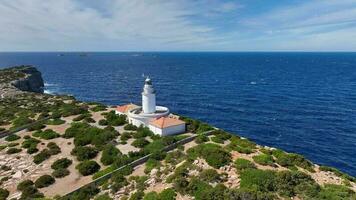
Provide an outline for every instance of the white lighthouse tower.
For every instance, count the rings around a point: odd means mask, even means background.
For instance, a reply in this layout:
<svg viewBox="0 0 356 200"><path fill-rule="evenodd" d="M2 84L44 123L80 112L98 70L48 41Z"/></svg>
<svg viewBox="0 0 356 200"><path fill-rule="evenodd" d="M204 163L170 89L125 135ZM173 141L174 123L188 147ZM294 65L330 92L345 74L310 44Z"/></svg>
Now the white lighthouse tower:
<svg viewBox="0 0 356 200"><path fill-rule="evenodd" d="M155 113L156 111L156 98L155 91L152 85L151 79L148 76L145 81L145 83L142 94L142 105L143 113L148 114Z"/></svg>

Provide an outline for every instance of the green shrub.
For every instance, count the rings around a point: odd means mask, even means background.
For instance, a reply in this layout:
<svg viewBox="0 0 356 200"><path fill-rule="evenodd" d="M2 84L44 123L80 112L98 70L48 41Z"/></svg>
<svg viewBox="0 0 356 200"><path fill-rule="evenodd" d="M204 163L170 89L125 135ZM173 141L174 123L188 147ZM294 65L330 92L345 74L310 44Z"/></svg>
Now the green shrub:
<svg viewBox="0 0 356 200"><path fill-rule="evenodd" d="M235 168L239 171L245 170L246 169L255 168L254 162L253 164L251 161L245 159L239 158L237 159L236 159L234 163L235 163Z"/></svg>
<svg viewBox="0 0 356 200"><path fill-rule="evenodd" d="M211 141L212 141L216 143L224 144L224 139L223 141L220 137L214 136L212 138L211 136Z"/></svg>
<svg viewBox="0 0 356 200"><path fill-rule="evenodd" d="M60 125L65 123L65 120L63 120L59 118L54 118L56 119L50 119L46 121L46 124L51 125Z"/></svg>
<svg viewBox="0 0 356 200"><path fill-rule="evenodd" d="M104 165L111 165L114 161L117 158L118 154L122 154L119 149L118 149L114 146L115 145L109 144L105 146L102 152L102 156L100 160Z"/></svg>
<svg viewBox="0 0 356 200"><path fill-rule="evenodd" d="M0 200L6 200L9 195L9 191L6 189L0 188Z"/></svg>
<svg viewBox="0 0 356 200"><path fill-rule="evenodd" d="M35 123L35 124L31 126L28 128L26 129L29 131L40 130L46 127L43 123Z"/></svg>
<svg viewBox="0 0 356 200"><path fill-rule="evenodd" d="M182 151L178 150L175 150L177 151L172 151L168 153L167 154L165 158L165 162L170 164L175 165L186 159L186 153L185 155Z"/></svg>
<svg viewBox="0 0 356 200"><path fill-rule="evenodd" d="M60 136L59 134L54 131L50 129L47 129L43 131L41 130L39 130L34 133L33 134L34 137L40 137L40 138L48 140L56 138Z"/></svg>
<svg viewBox="0 0 356 200"><path fill-rule="evenodd" d="M242 139L236 136L232 136L230 139L231 143L226 147L231 150L235 150L241 153L248 154L252 153L256 147L256 144L246 139Z"/></svg>
<svg viewBox="0 0 356 200"><path fill-rule="evenodd" d="M102 194L98 196L93 200L112 200L112 198L107 194Z"/></svg>
<svg viewBox="0 0 356 200"><path fill-rule="evenodd" d="M144 196L144 192L142 191L138 191L134 193L130 196L129 200L142 200Z"/></svg>
<svg viewBox="0 0 356 200"><path fill-rule="evenodd" d="M143 199L144 200L159 200L159 194L158 196L157 192L150 192L146 194L145 195Z"/></svg>
<svg viewBox="0 0 356 200"><path fill-rule="evenodd" d="M48 159L51 155L50 151L47 149L43 149L42 151L34 156L34 160L33 160L35 164L39 164Z"/></svg>
<svg viewBox="0 0 356 200"><path fill-rule="evenodd" d="M76 170L77 168L79 172L84 176L90 175L95 173L100 170L100 166L97 162L90 160L86 160L80 163L76 166Z"/></svg>
<svg viewBox="0 0 356 200"><path fill-rule="evenodd" d="M204 123L200 123L199 126L196 131L197 134L203 133L210 130L213 130L214 128L208 124Z"/></svg>
<svg viewBox="0 0 356 200"><path fill-rule="evenodd" d="M55 180L52 176L48 175L44 175L40 177L35 181L35 185L38 189L39 188L47 187L55 182Z"/></svg>
<svg viewBox="0 0 356 200"><path fill-rule="evenodd" d="M8 154L13 154L18 153L22 151L22 149L14 148L10 148L5 152Z"/></svg>
<svg viewBox="0 0 356 200"><path fill-rule="evenodd" d="M72 160L71 160L67 158L63 158L56 160L51 166L52 169L56 170L61 169L65 169L69 167L72 163Z"/></svg>
<svg viewBox="0 0 356 200"><path fill-rule="evenodd" d="M89 200L93 198L94 196L100 192L100 189L94 186L90 185L89 186L85 186L81 189L73 194L71 197L65 198L62 200Z"/></svg>
<svg viewBox="0 0 356 200"><path fill-rule="evenodd" d="M138 138L140 139L135 139L137 140L133 141L131 145L138 148L142 148L149 144L149 143L146 139L142 138Z"/></svg>
<svg viewBox="0 0 356 200"><path fill-rule="evenodd" d="M274 166L274 160L272 156L270 155L265 154L261 154L259 155L253 156L253 160L257 163L261 165L267 165Z"/></svg>
<svg viewBox="0 0 356 200"><path fill-rule="evenodd" d="M137 128L136 126L131 124L128 124L124 126L124 130L130 130L134 131L138 129Z"/></svg>
<svg viewBox="0 0 356 200"><path fill-rule="evenodd" d="M109 124L107 120L103 119L99 120L98 124L102 126L105 126Z"/></svg>
<svg viewBox="0 0 356 200"><path fill-rule="evenodd" d="M17 190L22 191L26 188L30 186L33 186L34 184L34 182L30 180L25 180L21 182L17 185Z"/></svg>
<svg viewBox="0 0 356 200"><path fill-rule="evenodd" d="M151 172L152 169L160 167L160 162L154 159L150 158L150 160L149 158L145 164L145 168L144 172L147 174Z"/></svg>
<svg viewBox="0 0 356 200"><path fill-rule="evenodd" d="M165 189L159 194L159 200L174 200L176 199L176 195L177 195L175 191L173 190L175 189L169 188Z"/></svg>
<svg viewBox="0 0 356 200"><path fill-rule="evenodd" d="M8 145L6 146L10 147L14 147L19 145L19 143L11 142L13 143L8 143Z"/></svg>
<svg viewBox="0 0 356 200"><path fill-rule="evenodd" d="M52 172L52 176L54 176L56 178L61 178L66 176L70 174L70 171L68 169L62 168L58 168L60 169L57 169Z"/></svg>
<svg viewBox="0 0 356 200"><path fill-rule="evenodd" d="M356 193L352 190L349 188L342 185L340 185L326 184L322 189L318 195L317 199L330 199L334 200L343 199L356 199Z"/></svg>
<svg viewBox="0 0 356 200"><path fill-rule="evenodd" d="M14 120L13 121L14 128L23 126L29 124L33 122L34 121L26 116L20 116Z"/></svg>
<svg viewBox="0 0 356 200"><path fill-rule="evenodd" d="M77 158L79 161L88 160L96 157L98 153L98 149L97 151L94 147L80 146L76 146L71 152L71 154L77 156Z"/></svg>
<svg viewBox="0 0 356 200"><path fill-rule="evenodd" d="M118 169L113 165L112 165L108 167L95 173L92 178L93 180L105 175L112 172L116 169Z"/></svg>
<svg viewBox="0 0 356 200"><path fill-rule="evenodd" d="M189 149L188 149L187 153L188 153L189 158L193 160L197 158L197 157L201 157L204 158L209 165L215 168L219 168L231 162L231 157L230 153L227 152L221 148L221 146L213 144L201 144L197 146Z"/></svg>
<svg viewBox="0 0 356 200"><path fill-rule="evenodd" d="M240 177L241 181L240 182L240 187L242 188L253 189L264 192L275 191L275 174L273 171L265 170L267 171L256 169L245 169L240 173Z"/></svg>
<svg viewBox="0 0 356 200"><path fill-rule="evenodd" d="M49 150L50 155L57 155L57 154L61 153L61 149L60 148L57 144L53 142L49 142L47 145L47 147Z"/></svg>
<svg viewBox="0 0 356 200"><path fill-rule="evenodd" d="M207 135L202 134L198 135L195 139L195 142L198 144L204 143L208 141L209 141L209 137L205 136Z"/></svg>
<svg viewBox="0 0 356 200"><path fill-rule="evenodd" d="M123 132L120 137L121 140L124 141L128 140L128 139L132 138L132 133L128 132Z"/></svg>
<svg viewBox="0 0 356 200"><path fill-rule="evenodd" d="M9 142L17 140L21 138L21 137L15 134L12 134L8 136L4 139Z"/></svg>
<svg viewBox="0 0 356 200"><path fill-rule="evenodd" d="M280 165L286 167L291 167L295 165L300 167L306 169L311 172L314 172L314 169L313 164L302 156L298 154L291 153L287 153L281 150L275 150L271 153L276 157L276 162Z"/></svg>
<svg viewBox="0 0 356 200"><path fill-rule="evenodd" d="M215 182L219 182L221 181L221 177L219 173L216 170L212 169L204 169L199 175L199 179L204 181L213 183Z"/></svg>
<svg viewBox="0 0 356 200"><path fill-rule="evenodd" d="M303 184L315 185L315 181L308 175L302 172L298 171L291 171L287 170L285 171L281 171L277 173L276 172L275 182L275 186L280 196L288 197L292 197L296 195L297 195L298 191L297 187L301 187L298 185ZM301 191L304 193L305 190Z"/></svg>
<svg viewBox="0 0 356 200"><path fill-rule="evenodd" d="M119 115L115 114L114 110L109 112L104 114L106 120L108 124L108 125L115 126L120 126L125 124L126 122L126 116L124 115Z"/></svg>

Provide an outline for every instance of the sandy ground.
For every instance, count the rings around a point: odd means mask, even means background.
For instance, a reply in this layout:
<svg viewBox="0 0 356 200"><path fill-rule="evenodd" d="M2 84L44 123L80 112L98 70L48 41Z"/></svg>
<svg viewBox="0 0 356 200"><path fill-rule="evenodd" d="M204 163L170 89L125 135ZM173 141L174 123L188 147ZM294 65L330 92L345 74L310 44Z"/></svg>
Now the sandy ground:
<svg viewBox="0 0 356 200"><path fill-rule="evenodd" d="M128 152L133 151L131 152L139 151L140 149L133 146L131 146L131 143L136 139L131 138L127 140L127 144L118 144L116 147L124 154L128 154Z"/></svg>

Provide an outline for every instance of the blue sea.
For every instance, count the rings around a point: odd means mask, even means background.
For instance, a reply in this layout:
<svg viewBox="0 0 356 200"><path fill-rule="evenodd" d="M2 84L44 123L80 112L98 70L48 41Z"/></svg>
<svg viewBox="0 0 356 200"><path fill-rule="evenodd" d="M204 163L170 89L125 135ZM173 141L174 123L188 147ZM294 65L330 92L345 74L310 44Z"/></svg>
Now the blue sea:
<svg viewBox="0 0 356 200"><path fill-rule="evenodd" d="M140 105L144 76L150 76L157 91L157 104L169 107L172 112L198 119L250 139L260 144L281 148L287 151L299 153L316 163L336 167L352 175L356 176L356 53L218 53L214 52L204 53L103 53L89 53L85 55L78 53L63 53L62 57L57 53L0 53L0 67L16 65L34 65L42 72L46 85L46 93L70 94L83 101L96 101L111 105L117 105L132 102Z"/></svg>

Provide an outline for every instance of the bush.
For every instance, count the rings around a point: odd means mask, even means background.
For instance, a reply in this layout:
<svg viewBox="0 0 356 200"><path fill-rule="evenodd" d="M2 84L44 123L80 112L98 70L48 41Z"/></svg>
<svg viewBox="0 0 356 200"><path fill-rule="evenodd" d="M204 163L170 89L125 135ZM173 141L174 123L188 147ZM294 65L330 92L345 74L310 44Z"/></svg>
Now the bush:
<svg viewBox="0 0 356 200"><path fill-rule="evenodd" d="M100 166L97 162L90 160L86 160L82 162L76 166L76 170L77 168L79 172L84 176L90 175L95 173L100 170Z"/></svg>
<svg viewBox="0 0 356 200"><path fill-rule="evenodd" d="M62 158L57 160L51 165L52 170L53 169L56 170L61 169L65 169L69 167L72 163L72 160L66 158Z"/></svg>
<svg viewBox="0 0 356 200"><path fill-rule="evenodd" d="M104 165L108 165L112 164L119 154L121 155L122 154L114 145L110 144L109 144L105 146L103 150L101 159L100 160Z"/></svg>
<svg viewBox="0 0 356 200"><path fill-rule="evenodd" d="M232 136L230 139L231 143L226 147L232 150L235 150L241 153L249 154L253 152L256 147L256 144L246 139L242 139L236 136Z"/></svg>
<svg viewBox="0 0 356 200"><path fill-rule="evenodd" d="M56 119L51 119L46 121L46 124L51 125L60 125L65 123L65 121L59 118L54 118Z"/></svg>
<svg viewBox="0 0 356 200"><path fill-rule="evenodd" d="M29 131L40 130L46 127L43 123L37 123L33 125L26 129Z"/></svg>
<svg viewBox="0 0 356 200"><path fill-rule="evenodd" d="M52 172L52 176L54 176L56 178L61 178L66 176L70 174L70 171L68 169L62 168L58 168L60 169L57 169Z"/></svg>
<svg viewBox="0 0 356 200"><path fill-rule="evenodd" d="M4 139L9 142L17 140L21 138L21 137L15 134L13 134L8 136Z"/></svg>
<svg viewBox="0 0 356 200"><path fill-rule="evenodd" d="M54 131L50 129L47 129L43 131L41 130L39 130L34 133L33 132L33 136L42 138L43 139L49 140L52 139L59 137L60 135Z"/></svg>
<svg viewBox="0 0 356 200"><path fill-rule="evenodd" d="M272 156L270 155L265 154L261 154L259 155L253 156L253 160L257 163L261 165L267 165L274 166L274 161Z"/></svg>
<svg viewBox="0 0 356 200"><path fill-rule="evenodd" d="M169 188L165 189L159 194L159 200L174 200L176 199L176 195L177 195L175 191L173 190L175 189Z"/></svg>
<svg viewBox="0 0 356 200"><path fill-rule="evenodd" d="M219 182L221 179L220 175L218 174L216 170L212 169L204 169L201 173L200 171L199 177L201 180L212 183L217 182Z"/></svg>
<svg viewBox="0 0 356 200"><path fill-rule="evenodd" d="M6 189L0 188L0 200L6 200L9 195L9 191Z"/></svg>
<svg viewBox="0 0 356 200"><path fill-rule="evenodd" d="M291 153L287 153L281 150L275 150L271 153L276 157L277 160L275 161L282 166L287 167L291 167L295 165L300 167L306 169L311 172L314 172L314 169L313 164L302 156L298 154Z"/></svg>
<svg viewBox="0 0 356 200"><path fill-rule="evenodd" d="M120 126L125 124L126 122L126 116L124 115L119 115L115 114L115 112L113 111L109 111L111 112L105 113L105 115L104 115L106 120L108 124L108 125L113 126Z"/></svg>
<svg viewBox="0 0 356 200"><path fill-rule="evenodd" d="M135 139L137 140L133 141L131 145L138 148L142 148L149 144L149 143L146 139L142 138L138 138L140 139Z"/></svg>
<svg viewBox="0 0 356 200"><path fill-rule="evenodd" d="M266 171L257 169L244 169L240 174L240 179L241 179L240 183L240 187L242 188L253 189L264 192L275 191L275 174L273 171L267 170Z"/></svg>
<svg viewBox="0 0 356 200"><path fill-rule="evenodd" d="M145 168L144 172L147 174L151 172L152 169L160 167L160 162L156 160L150 158L150 160L149 158L145 164Z"/></svg>
<svg viewBox="0 0 356 200"><path fill-rule="evenodd" d="M179 150L175 150L177 151L172 151L168 153L167 154L165 158L165 162L170 164L175 165L186 159L186 155L181 151Z"/></svg>
<svg viewBox="0 0 356 200"><path fill-rule="evenodd" d="M34 184L34 182L30 180L25 180L21 182L17 185L17 190L22 191L26 188L30 186L33 186Z"/></svg>
<svg viewBox="0 0 356 200"><path fill-rule="evenodd" d="M93 200L112 200L112 198L107 194L103 194L98 196Z"/></svg>
<svg viewBox="0 0 356 200"><path fill-rule="evenodd" d="M255 168L254 162L253 164L251 161L245 159L239 158L235 160L235 167L238 171L242 172L240 171L247 169Z"/></svg>
<svg viewBox="0 0 356 200"><path fill-rule="evenodd" d="M35 164L39 164L48 159L51 155L50 151L47 149L42 150L40 153L39 153L34 156L34 160L33 160Z"/></svg>
<svg viewBox="0 0 356 200"><path fill-rule="evenodd" d="M132 138L132 133L128 132L123 132L120 137L121 140L124 141L128 140L128 139Z"/></svg>
<svg viewBox="0 0 356 200"><path fill-rule="evenodd" d="M65 198L62 200L89 200L93 198L94 196L100 192L100 189L94 186L90 186L85 186L81 189L70 196L72 197Z"/></svg>
<svg viewBox="0 0 356 200"><path fill-rule="evenodd" d="M71 152L71 154L77 156L77 158L79 161L88 160L96 157L98 153L98 149L97 151L94 147L80 146L76 146Z"/></svg>
<svg viewBox="0 0 356 200"><path fill-rule="evenodd" d="M47 145L47 147L49 150L50 155L57 155L57 154L61 153L61 149L60 148L57 144L53 142L49 142Z"/></svg>
<svg viewBox="0 0 356 200"><path fill-rule="evenodd" d="M136 126L131 124L128 124L124 126L124 130L130 130L134 131L138 129L137 128Z"/></svg>
<svg viewBox="0 0 356 200"><path fill-rule="evenodd" d="M35 185L38 189L39 188L47 187L55 182L55 180L52 176L48 175L44 175L40 177L35 181Z"/></svg>
<svg viewBox="0 0 356 200"><path fill-rule="evenodd" d="M144 192L142 191L138 191L134 193L133 193L129 199L130 200L141 200L144 196Z"/></svg>
<svg viewBox="0 0 356 200"><path fill-rule="evenodd" d="M231 157L229 153L222 149L219 145L211 144L201 144L197 146L189 149L188 150L187 152L190 159L194 160L198 157L200 157L204 158L209 165L215 168L219 168L231 162Z"/></svg>
<svg viewBox="0 0 356 200"><path fill-rule="evenodd" d="M18 153L22 151L22 149L14 148L9 148L6 153L9 154L13 154Z"/></svg>
<svg viewBox="0 0 356 200"><path fill-rule="evenodd" d="M200 134L202 135L198 135L195 139L195 142L198 144L204 143L208 141L209 141L209 137L205 136L207 135Z"/></svg>
<svg viewBox="0 0 356 200"><path fill-rule="evenodd" d="M103 119L99 120L98 124L102 126L107 126L109 124L107 120Z"/></svg>
<svg viewBox="0 0 356 200"><path fill-rule="evenodd" d="M355 199L356 197L356 193L352 190L342 185L326 184L322 189L318 195L317 199L339 199Z"/></svg>

